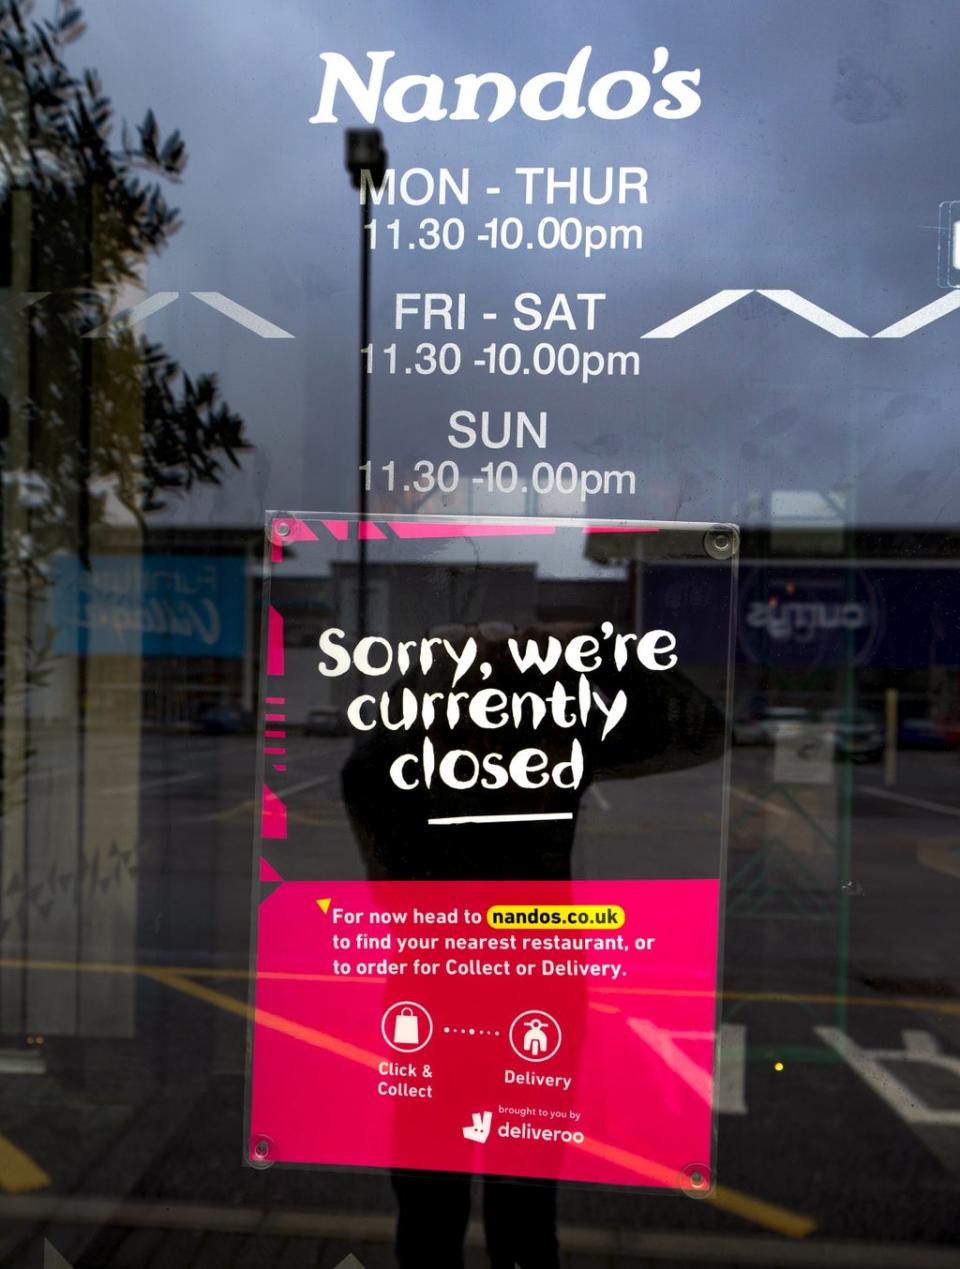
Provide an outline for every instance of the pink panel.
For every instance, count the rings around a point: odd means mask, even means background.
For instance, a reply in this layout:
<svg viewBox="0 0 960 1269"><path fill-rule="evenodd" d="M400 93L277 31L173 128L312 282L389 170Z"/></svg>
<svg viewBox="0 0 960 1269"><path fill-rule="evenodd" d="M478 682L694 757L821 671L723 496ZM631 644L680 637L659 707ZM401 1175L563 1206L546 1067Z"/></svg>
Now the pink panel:
<svg viewBox="0 0 960 1269"><path fill-rule="evenodd" d="M474 537L526 536L554 535L556 526L548 523L540 524L506 525L492 523L474 522L442 524L422 522L389 522L389 526L400 539L432 539Z"/></svg>
<svg viewBox="0 0 960 1269"><path fill-rule="evenodd" d="M282 616L272 605L269 610L267 666L267 674L273 676L282 676L284 672L284 624Z"/></svg>
<svg viewBox="0 0 960 1269"><path fill-rule="evenodd" d="M682 1188L684 1168L711 1163L713 1076L719 886L717 879L651 881L421 882L287 881L259 913L251 1120L252 1142L265 1135L278 1162L473 1172L619 1185ZM388 913L413 932L465 936L481 929L464 921L465 908L484 913L492 904L538 905L557 903L620 904L628 922L615 946L568 950L541 936L538 950L506 947L487 954L388 950L375 955L386 963L384 973L338 976L332 972L334 912ZM529 1015L541 1016L558 1045L554 1056L523 1058ZM479 1144L460 1131L485 1112L490 1116L489 1135ZM460 972L416 973L417 959L459 963ZM443 914L444 926L415 926L410 916L417 909ZM403 975L385 972L395 962L406 964ZM367 916L363 928L383 933ZM522 960L532 967L521 976L516 969ZM390 1061L404 1066L388 1075Z"/></svg>
<svg viewBox="0 0 960 1269"><path fill-rule="evenodd" d="M285 804L264 784L262 791L261 836L265 838L276 839L285 839L287 835L287 814Z"/></svg>

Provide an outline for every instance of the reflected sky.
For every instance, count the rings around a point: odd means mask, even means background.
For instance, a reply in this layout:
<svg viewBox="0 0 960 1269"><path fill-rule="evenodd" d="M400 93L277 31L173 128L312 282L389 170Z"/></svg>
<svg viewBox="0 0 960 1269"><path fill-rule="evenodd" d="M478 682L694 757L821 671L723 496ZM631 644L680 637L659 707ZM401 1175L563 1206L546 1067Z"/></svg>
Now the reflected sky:
<svg viewBox="0 0 960 1269"><path fill-rule="evenodd" d="M188 368L215 369L257 448L241 476L169 511L178 520L251 523L268 506L351 510L356 445L358 213L342 159L342 126L309 124L320 94L322 50L342 51L360 65L368 48L397 50L393 74L504 71L520 83L536 71L564 69L583 44L594 46L587 81L616 68L649 72L655 45L668 46L671 67L702 67L702 107L692 118L669 121L645 111L631 120L532 122L516 110L498 123L382 123L392 166L470 167L478 190L497 182L504 194L446 210L464 219L469 239L460 252L378 251L373 262L373 333L378 346L393 342L393 294L398 290L466 291L475 318L462 338L469 362L489 340L514 338L507 322L483 324L478 315L494 303L503 317L518 292L603 291L608 295L595 332L572 335L586 347L640 350L640 376L593 382L493 377L472 367L456 377L373 379L370 432L374 461L456 458L472 474L491 458L511 457L528 470L530 455L450 450L446 422L454 408L548 410L548 459L636 470L636 497L597 496L589 514L713 520L766 518L770 490L846 487L850 517L861 523L949 523L960 460L949 394L957 385L958 313L900 341L840 340L754 296L676 340L639 343L639 335L722 288L790 288L870 334L936 298L936 220L939 201L960 196L960 147L956 127L956 7L948 0L780 1L576 4L494 0L490 4L250 2L211 7L184 0L101 0L87 12L88 32L69 50L71 63L97 66L120 115L137 122L149 105L165 130L181 128L191 154L183 185L173 192L186 224L148 271L147 290L180 290L185 296L144 328ZM638 208L572 209L604 223L642 223L643 251L582 257L554 252L494 253L474 239L490 215L534 217L558 208L522 208L515 165L641 164L649 170L649 204ZM297 335L295 340L260 340L185 294L217 289ZM405 237L426 209L399 208ZM361 122L344 98L343 125Z"/></svg>

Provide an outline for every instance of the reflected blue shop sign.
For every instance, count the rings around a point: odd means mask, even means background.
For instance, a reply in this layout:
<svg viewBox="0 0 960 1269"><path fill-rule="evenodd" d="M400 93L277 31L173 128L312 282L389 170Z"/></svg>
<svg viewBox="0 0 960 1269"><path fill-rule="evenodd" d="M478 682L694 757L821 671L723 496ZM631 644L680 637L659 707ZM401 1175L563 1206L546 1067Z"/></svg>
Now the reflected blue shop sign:
<svg viewBox="0 0 960 1269"><path fill-rule="evenodd" d="M152 555L143 556L95 555L88 571L75 556L58 558L54 574L49 623L55 628L53 648L55 652L110 655L242 657L245 650L245 570L243 557Z"/></svg>
<svg viewBox="0 0 960 1269"><path fill-rule="evenodd" d="M960 568L941 561L901 568L882 561L859 564L766 562L746 561L739 567L737 653L738 663L801 671L848 666L913 668L960 665ZM683 650L688 661L707 663L711 655L710 625L700 617L720 602L722 579L707 566L690 566L681 578L670 577L664 584L654 569L644 584L643 601L649 613L663 614L664 624L682 633Z"/></svg>
<svg viewBox="0 0 960 1269"><path fill-rule="evenodd" d="M805 669L878 663L877 654L885 632L887 609L875 569L824 566L802 568L778 563L741 570L739 643L742 656L749 662L785 668Z"/></svg>

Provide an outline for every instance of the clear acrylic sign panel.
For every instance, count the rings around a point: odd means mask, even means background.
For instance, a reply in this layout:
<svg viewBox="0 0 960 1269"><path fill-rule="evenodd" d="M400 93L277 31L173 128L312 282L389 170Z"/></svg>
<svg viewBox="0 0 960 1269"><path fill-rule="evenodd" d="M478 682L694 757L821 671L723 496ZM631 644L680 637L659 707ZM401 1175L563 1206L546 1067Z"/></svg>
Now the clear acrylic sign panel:
<svg viewBox="0 0 960 1269"><path fill-rule="evenodd" d="M267 520L261 656L260 771L255 853L254 962L256 1016L251 1028L246 1155L249 1163L455 1172L695 1192L713 1185L717 1003L736 529L726 525L404 517L272 513Z"/></svg>

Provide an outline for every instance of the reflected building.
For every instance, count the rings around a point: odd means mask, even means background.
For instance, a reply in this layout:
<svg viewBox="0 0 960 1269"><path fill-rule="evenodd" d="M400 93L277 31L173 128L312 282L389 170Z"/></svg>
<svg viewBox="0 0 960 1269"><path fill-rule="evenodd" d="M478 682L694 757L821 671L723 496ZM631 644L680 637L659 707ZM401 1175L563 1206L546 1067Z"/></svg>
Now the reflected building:
<svg viewBox="0 0 960 1269"><path fill-rule="evenodd" d="M114 136L112 106L94 71L75 79L63 59L63 48L83 31L79 9L62 6L47 24L26 22L17 8L5 5L0 81L0 146L4 160L0 199L0 510L3 528L2 627L2 866L0 870L0 1034L14 1038L34 1035L132 1038L136 1028L133 974L70 974L51 992L48 965L133 964L137 962L142 740L153 686L143 669L159 645L171 654L209 642L217 606L203 590L231 593L238 588L220 580L231 564L144 560L146 518L162 506L161 492L219 480L218 456L245 448L241 421L220 402L214 377L187 378L162 348L143 339L126 313L144 297L148 262L180 223L159 186L138 175L177 179L186 153L178 133L163 139L149 110L136 141ZM236 644L231 633L210 644L220 654ZM156 629L137 629L148 616Z"/></svg>
<svg viewBox="0 0 960 1269"><path fill-rule="evenodd" d="M123 546L128 588L140 589L141 528L116 491L142 463L144 415L139 351L132 336L106 340L81 338L82 328L135 300L136 289L127 281L91 304L89 286L113 254L112 227L91 187L76 201L27 188L8 188L4 202L0 325L2 353L3 446L3 884L0 893L0 1027L5 1034L131 1036L134 1026L134 990L130 979L99 980L82 974L54 994L40 972L17 962L48 959L129 960L134 956L137 882L132 867L139 835L138 773L142 714L141 657L131 646L109 660L85 656L82 645L65 646L51 621L50 594L66 599L56 577L65 559L78 564ZM113 478L93 453L113 455ZM77 612L57 612L78 624ZM3 96L17 91L7 78Z"/></svg>

